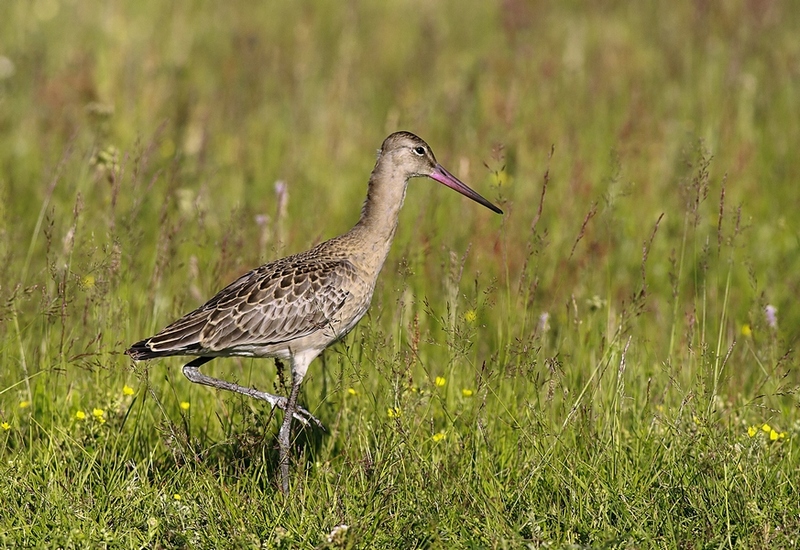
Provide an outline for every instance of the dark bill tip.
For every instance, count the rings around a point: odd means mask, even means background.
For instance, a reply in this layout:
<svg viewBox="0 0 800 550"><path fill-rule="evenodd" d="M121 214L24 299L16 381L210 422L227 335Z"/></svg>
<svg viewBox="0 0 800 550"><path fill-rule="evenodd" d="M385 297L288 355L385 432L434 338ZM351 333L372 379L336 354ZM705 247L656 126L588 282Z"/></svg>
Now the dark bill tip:
<svg viewBox="0 0 800 550"><path fill-rule="evenodd" d="M502 210L489 201L455 177L439 164L437 164L434 170L428 177L456 191L482 205L499 214L503 214Z"/></svg>

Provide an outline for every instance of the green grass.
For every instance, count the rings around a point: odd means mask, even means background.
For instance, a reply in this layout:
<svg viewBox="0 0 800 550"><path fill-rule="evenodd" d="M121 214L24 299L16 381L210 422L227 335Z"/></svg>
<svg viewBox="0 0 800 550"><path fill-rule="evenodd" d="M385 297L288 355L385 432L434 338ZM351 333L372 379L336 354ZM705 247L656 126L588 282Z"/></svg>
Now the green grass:
<svg viewBox="0 0 800 550"><path fill-rule="evenodd" d="M800 10L790 3L746 1L678 3L368 2L192 3L35 0L0 5L0 525L0 545L10 547L521 548L578 546L692 548L789 548L800 541L799 307L800 163ZM298 431L290 498L278 494L276 436L279 419L263 403L193 385L182 377L179 358L134 365L122 351L197 305L245 270L345 231L356 221L375 151L387 134L403 128L426 138L442 164L506 211L501 218L430 181L412 181L398 232L368 315L351 334L312 365L300 399L328 428ZM271 360L225 359L208 364L208 372L269 391L285 392ZM287 184L288 201L282 211L274 187L279 179ZM333 543L325 538L341 523L350 529ZM766 305L777 307L777 325L767 321Z"/></svg>

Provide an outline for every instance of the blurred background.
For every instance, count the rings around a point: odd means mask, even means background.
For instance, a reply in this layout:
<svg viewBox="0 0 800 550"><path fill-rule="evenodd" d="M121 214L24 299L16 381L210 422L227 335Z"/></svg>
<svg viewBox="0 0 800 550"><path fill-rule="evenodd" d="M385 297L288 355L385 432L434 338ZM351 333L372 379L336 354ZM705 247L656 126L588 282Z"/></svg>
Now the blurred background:
<svg viewBox="0 0 800 550"><path fill-rule="evenodd" d="M126 277L133 271L142 292L120 320L151 302L163 276L198 284L202 296L250 266L343 232L356 220L375 153L385 135L401 128L418 133L431 144L440 161L467 182L504 205L508 212L501 222L425 181L412 185L393 260L421 261L425 247L463 249L472 242L468 264L513 286L525 264L545 172L551 180L537 229L548 246L539 268L538 309L560 309L564 296L593 294L622 299L639 274L642 242L663 212L660 238L653 242L653 284L668 283L668 261L693 191L686 191L700 164L708 161L708 182L702 198L712 226L724 180L726 215L743 205L738 222L745 262L732 276L745 287L749 276L763 293L790 319L796 244L797 160L798 11L768 0L684 3L680 6L632 6L625 2L563 3L511 1L470 4L395 2L377 7L367 3L167 4L152 2L91 4L56 0L4 4L0 68L3 216L3 293L7 296L48 279L46 269L63 263L51 242L63 244L71 228L85 263L65 280L88 275L92 264L113 255L124 279L94 278L111 292L130 291ZM181 264L194 255L203 260L193 276L176 264L153 275L154 249L165 224L179 224L168 239ZM275 182L284 181L286 196L276 197ZM581 231L582 222L590 211L597 214ZM569 254L579 233L583 242Z"/></svg>

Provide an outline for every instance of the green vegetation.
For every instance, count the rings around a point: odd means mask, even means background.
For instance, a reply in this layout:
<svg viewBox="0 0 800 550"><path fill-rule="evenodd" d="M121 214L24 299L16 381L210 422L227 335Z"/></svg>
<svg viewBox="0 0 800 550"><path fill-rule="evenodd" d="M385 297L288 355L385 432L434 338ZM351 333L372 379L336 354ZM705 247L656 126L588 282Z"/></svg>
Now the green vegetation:
<svg viewBox="0 0 800 550"><path fill-rule="evenodd" d="M800 538L800 405L798 368L800 191L800 7L789 2L463 2L79 2L75 0L4 1L0 10L0 545L11 547L511 548L573 545L639 548L796 547ZM123 353L127 345L158 330L251 267L341 233L356 221L376 149L387 134L403 128L429 142L442 164L506 211L501 218L429 180L414 180L369 314L351 335L313 364L300 399L328 428L298 432L292 496L284 499L276 490L278 420L263 403L193 385L180 373L181 358L134 365ZM285 392L271 360L225 359L209 363L207 372L270 391ZM275 189L279 179L287 185L283 205Z"/></svg>

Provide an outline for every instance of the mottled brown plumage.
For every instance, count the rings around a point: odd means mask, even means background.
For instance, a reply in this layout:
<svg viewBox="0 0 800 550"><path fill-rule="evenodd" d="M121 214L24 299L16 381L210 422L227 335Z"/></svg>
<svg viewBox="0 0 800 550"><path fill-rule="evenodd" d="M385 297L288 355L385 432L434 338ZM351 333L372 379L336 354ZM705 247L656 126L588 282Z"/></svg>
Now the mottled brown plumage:
<svg viewBox="0 0 800 550"><path fill-rule="evenodd" d="M426 176L452 188L498 213L499 209L458 180L437 163L428 145L418 137L408 132L398 132L385 139L370 178L368 191L359 222L345 234L322 243L307 251L268 263L247 273L220 291L205 304L169 325L157 334L134 344L126 352L135 360L180 355L197 357L182 369L190 381L240 393L264 400L286 411L279 436L282 490L288 491L288 458L292 417L322 426L310 413L296 405L297 393L310 363L327 347L348 333L365 314L369 306L377 278L385 260L395 233L408 182L411 177ZM274 357L291 362L292 390L288 399L210 377L200 372L199 367L214 358L226 356Z"/></svg>
<svg viewBox="0 0 800 550"><path fill-rule="evenodd" d="M168 355L279 357L289 361L292 348L298 350L328 339L334 340L343 334L342 324L366 310L369 300L358 300L349 290L364 284L356 268L337 249L333 241L328 241L309 251L264 265L247 273L222 290L207 303L168 326L156 335L132 347L129 354L136 360ZM312 336L312 342L303 341Z"/></svg>

